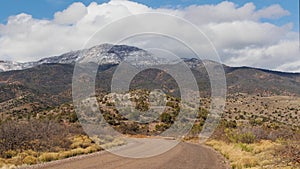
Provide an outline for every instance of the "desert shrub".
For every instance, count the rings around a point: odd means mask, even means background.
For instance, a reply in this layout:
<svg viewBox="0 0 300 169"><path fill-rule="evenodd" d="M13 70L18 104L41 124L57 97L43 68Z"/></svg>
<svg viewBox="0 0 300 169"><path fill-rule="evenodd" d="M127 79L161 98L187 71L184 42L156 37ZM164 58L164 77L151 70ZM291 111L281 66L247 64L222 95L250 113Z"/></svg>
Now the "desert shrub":
<svg viewBox="0 0 300 169"><path fill-rule="evenodd" d="M109 123L109 124L114 126L118 124L118 120L117 122L115 115L108 112L104 112L103 115L103 116L107 123Z"/></svg>
<svg viewBox="0 0 300 169"><path fill-rule="evenodd" d="M85 154L87 154L99 151L99 150L103 150L102 149L100 146L96 145L92 145L88 147L84 150L85 152Z"/></svg>
<svg viewBox="0 0 300 169"><path fill-rule="evenodd" d="M206 109L201 107L200 106L197 118L205 121L209 113L210 112Z"/></svg>
<svg viewBox="0 0 300 169"><path fill-rule="evenodd" d="M59 157L60 159L67 158L79 155L86 154L86 150L82 148L78 148L74 149L68 151L64 151L59 153Z"/></svg>
<svg viewBox="0 0 300 169"><path fill-rule="evenodd" d="M280 129L276 130L263 126L249 126L247 127L241 126L234 128L220 128L216 130L221 130L220 132L214 132L216 133L220 133L220 135L216 138L226 141L227 138L230 142L239 143L237 142L248 143L252 143L256 141L263 140L270 140L275 141L279 139L291 139L296 136L295 131L285 127L281 127ZM223 129L225 134L226 139L223 137L225 136L221 134Z"/></svg>
<svg viewBox="0 0 300 169"><path fill-rule="evenodd" d="M243 151L248 152L252 152L253 151L253 147L252 147L247 144L242 143L238 143L238 145L241 149Z"/></svg>
<svg viewBox="0 0 300 169"><path fill-rule="evenodd" d="M0 126L0 156L6 158L10 158L14 155L8 152L27 150L42 151L57 151L57 147L64 149L70 148L71 142L66 138L70 134L67 128L63 125L54 121L49 120L45 118L44 120L40 120L20 121L22 122L15 121L11 121L4 123Z"/></svg>
<svg viewBox="0 0 300 169"><path fill-rule="evenodd" d="M37 158L32 156L27 156L23 159L23 163L26 164L30 165L38 163L37 162Z"/></svg>
<svg viewBox="0 0 300 169"><path fill-rule="evenodd" d="M166 104L167 107L171 107L174 108L178 107L178 103L173 101L168 101Z"/></svg>
<svg viewBox="0 0 300 169"><path fill-rule="evenodd" d="M189 133L190 136L193 137L197 137L200 133L202 131L202 127L204 127L200 124L194 124L192 128Z"/></svg>
<svg viewBox="0 0 300 169"><path fill-rule="evenodd" d="M147 103L148 102L141 99L138 99L140 100L136 102L135 110L136 109L140 111L143 111L144 112L149 110L149 104Z"/></svg>
<svg viewBox="0 0 300 169"><path fill-rule="evenodd" d="M228 159L230 160L232 168L239 169L243 169L246 161L248 163L244 158L250 159L248 158L254 158L253 160L257 161L256 160L256 158L252 156L248 155L251 153L244 151L242 151L240 146L239 146L235 143L229 143L229 144L222 141L213 140L209 140L209 141L205 143L211 146L222 154Z"/></svg>
<svg viewBox="0 0 300 169"><path fill-rule="evenodd" d="M59 152L59 158L62 159L72 157L74 156L73 152L69 151L62 151L64 152Z"/></svg>
<svg viewBox="0 0 300 169"><path fill-rule="evenodd" d="M222 138L220 139L224 141L215 141L217 140L210 141L207 143L222 153L225 157L229 159L233 168L241 169L246 168L259 168L267 166L272 166L272 168L300 168L300 134L297 130L283 125L278 129L270 128L266 125L258 126L238 126L234 129L232 128L228 128L224 129L224 125L216 130L218 135L217 139ZM224 133L222 136L222 131L226 131Z"/></svg>
<svg viewBox="0 0 300 169"><path fill-rule="evenodd" d="M68 118L70 123L74 123L78 121L78 118L76 113L74 112L70 113L70 114Z"/></svg>
<svg viewBox="0 0 300 169"><path fill-rule="evenodd" d="M148 127L139 127L141 126L137 123L136 122L128 123L121 122L120 124L121 125L117 127L119 128L116 128L118 131L124 134L134 134L132 135L139 134L147 134L148 129L146 128Z"/></svg>
<svg viewBox="0 0 300 169"><path fill-rule="evenodd" d="M155 126L155 130L159 132L162 132L169 128L170 126L166 124L158 124Z"/></svg>
<svg viewBox="0 0 300 169"><path fill-rule="evenodd" d="M292 163L299 167L300 167L300 140L294 141L288 140L290 141L284 141L281 146L278 147L275 152L275 156L278 157L279 161L285 161L288 165L288 163Z"/></svg>
<svg viewBox="0 0 300 169"><path fill-rule="evenodd" d="M88 136L80 135L75 137L74 137L72 141L72 143L70 147L70 148L74 149L75 148L85 148L91 146L93 142Z"/></svg>
<svg viewBox="0 0 300 169"><path fill-rule="evenodd" d="M254 143L255 139L256 141L256 136L251 133L252 132L246 132L248 133L243 133L239 135L238 136L238 141L242 143L248 143L246 144Z"/></svg>
<svg viewBox="0 0 300 169"><path fill-rule="evenodd" d="M59 153L55 153L51 152L49 153L45 153L41 154L38 158L39 161L43 162L47 162L55 160L58 160L59 158Z"/></svg>
<svg viewBox="0 0 300 169"><path fill-rule="evenodd" d="M250 132L242 132L238 130L233 130L227 129L226 130L225 129L226 135L231 142L236 143L245 143L247 144L254 143L256 139L256 136L254 135Z"/></svg>
<svg viewBox="0 0 300 169"><path fill-rule="evenodd" d="M279 139L292 139L296 136L298 135L294 132L296 131L293 131L290 129L282 127L283 128L281 128L277 130L270 130L268 134L267 135L267 139L274 141L278 140Z"/></svg>
<svg viewBox="0 0 300 169"><path fill-rule="evenodd" d="M71 153L73 153L73 156L84 154L85 152L83 148L75 148L77 149L73 149L72 148Z"/></svg>
<svg viewBox="0 0 300 169"><path fill-rule="evenodd" d="M25 150L24 152L28 155L35 157L38 157L39 153L32 150Z"/></svg>
<svg viewBox="0 0 300 169"><path fill-rule="evenodd" d="M254 119L250 119L249 122L252 126L259 126L263 124L264 120L263 118L252 118Z"/></svg>
<svg viewBox="0 0 300 169"><path fill-rule="evenodd" d="M256 158L252 157L245 157L243 158L242 158L234 164L233 164L232 168L242 169L246 168L250 168L255 167L258 165L258 162Z"/></svg>
<svg viewBox="0 0 300 169"><path fill-rule="evenodd" d="M227 128L236 128L237 127L237 123L236 120L231 120L233 121L229 120L231 121L227 121L222 124Z"/></svg>
<svg viewBox="0 0 300 169"><path fill-rule="evenodd" d="M108 149L113 147L120 146L125 144L125 141L123 139L119 138L115 138L109 142L103 143L105 144L100 145L101 147L99 148L103 148ZM94 148L98 148L100 147L96 147Z"/></svg>
<svg viewBox="0 0 300 169"><path fill-rule="evenodd" d="M160 121L164 123L171 124L173 122L172 117L170 114L163 112L165 113L162 113L160 117Z"/></svg>
<svg viewBox="0 0 300 169"><path fill-rule="evenodd" d="M18 152L13 150L10 150L6 151L2 153L3 155L2 154L3 158L11 158L17 155L18 153Z"/></svg>
<svg viewBox="0 0 300 169"><path fill-rule="evenodd" d="M264 140L268 139L269 130L262 127L252 127L251 129L247 129L254 135L255 135L257 140Z"/></svg>

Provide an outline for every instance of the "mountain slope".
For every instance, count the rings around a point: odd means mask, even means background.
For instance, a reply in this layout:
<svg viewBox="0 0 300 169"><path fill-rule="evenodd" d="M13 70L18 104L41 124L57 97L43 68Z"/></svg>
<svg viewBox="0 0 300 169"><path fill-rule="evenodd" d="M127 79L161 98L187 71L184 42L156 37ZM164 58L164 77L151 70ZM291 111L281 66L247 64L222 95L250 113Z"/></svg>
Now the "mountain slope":
<svg viewBox="0 0 300 169"><path fill-rule="evenodd" d="M300 95L300 73L288 73L265 70L247 67L241 67L231 68L226 66L225 70L226 72L227 83L229 92L236 92L255 93L259 93L267 95Z"/></svg>
<svg viewBox="0 0 300 169"><path fill-rule="evenodd" d="M34 102L36 109L43 109L47 107L57 106L72 101L71 93L72 85L72 79L75 61L80 61L82 52L87 52L92 57L96 58L103 55L98 71L96 83L96 90L103 92L110 92L111 80L116 69L119 63L127 58L135 58L142 56L152 58L141 64L149 64L166 63L158 58L152 57L148 52L138 48L122 45L116 46L112 46L108 44L104 44L82 51L75 51L64 54L60 56L43 59L38 62L26 64L33 67L22 70L15 70L0 73L0 107L7 107L1 109L0 112L11 112L19 108L28 111L32 109L30 103ZM246 67L231 67L224 65L227 80L228 94L243 93L265 96L276 95L290 95L300 96L300 73L291 73L277 72ZM178 86L173 78L168 74L160 70L154 69L149 69L141 72L132 80L130 87L132 89L141 89L146 88L151 90L156 89L161 89L166 93L175 96L180 96L180 92ZM190 67L198 83L199 89L202 96L209 95L210 87L209 78L203 63L210 64L214 63L210 61L202 61L195 59L184 59L185 63ZM24 68L15 63L11 63L20 68ZM168 66L177 66L175 62ZM4 65L6 62L0 62Z"/></svg>
<svg viewBox="0 0 300 169"><path fill-rule="evenodd" d="M95 62L96 61L101 65L114 64L118 64L125 60L125 59L145 61L149 62L162 63L164 59L155 57L146 51L135 47L123 45L102 44L88 49L73 51L57 56L50 57L41 59L41 60L34 62L30 62L22 63L7 61L0 61L0 72L10 71L15 70L22 70L34 67L39 65L46 64L75 64L76 62L91 61Z"/></svg>

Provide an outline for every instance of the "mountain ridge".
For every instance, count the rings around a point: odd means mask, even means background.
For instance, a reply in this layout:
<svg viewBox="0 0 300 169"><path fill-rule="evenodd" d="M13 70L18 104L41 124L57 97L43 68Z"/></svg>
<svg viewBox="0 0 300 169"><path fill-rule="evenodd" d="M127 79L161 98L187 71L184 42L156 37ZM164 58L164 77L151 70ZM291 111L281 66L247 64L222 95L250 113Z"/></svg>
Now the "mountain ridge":
<svg viewBox="0 0 300 169"><path fill-rule="evenodd" d="M72 101L72 82L74 67L74 63L80 59L80 51L73 51L56 57L41 59L38 65L30 64L30 68L0 72L0 105L15 107L25 107L29 105L30 101L34 101L36 105L42 108L49 106L58 106L64 103ZM232 67L223 65L227 82L227 90L228 94L243 93L265 96L277 95L300 96L300 73L290 73L266 70L248 67ZM152 56L144 50L134 47L130 47L125 45L113 46L107 44L94 47L89 49L91 56L99 56L105 53L106 61L100 60L102 64L98 67L98 71L96 81L96 91L110 92L111 82L112 77L120 62L126 57L137 58L141 53L144 56ZM157 69L150 69L141 72L133 79L130 85L130 89L139 89L144 88L151 89L161 89L166 93L177 97L181 94L176 81L169 74ZM190 68L197 82L199 90L202 96L210 96L210 83L209 76L204 65L216 63L213 61L202 61L195 58L185 58L184 61ZM148 61L160 62L159 58ZM172 63L175 67L177 63Z"/></svg>
<svg viewBox="0 0 300 169"><path fill-rule="evenodd" d="M101 65L114 64L118 64L131 54L134 53L135 55L134 59L138 59L141 56L148 56L143 58L154 58L152 54L144 50L137 47L125 45L114 45L105 43L98 45L94 46L88 49L77 50L64 53L60 55L43 58L37 61L27 62L22 63L18 62L10 61L0 60L0 72L3 72L17 70L22 70L34 67L39 65L46 64L56 63L57 64L74 64L84 57L85 53L89 54L91 53L98 56L101 54L102 61L98 61L100 66ZM283 75L287 74L292 75L292 74L296 75L300 75L300 72L287 72L257 68L246 66L232 67L215 61L209 60L201 60L197 58L184 58L183 56L182 61L186 62L192 68L201 65L204 63L215 63L222 64L225 70L225 71L229 71L237 69L254 69L264 71L266 72L279 74ZM164 60L155 58L158 63L176 63L176 61L168 60L169 59ZM92 61L97 61L97 59L93 58ZM182 60L177 60L178 63Z"/></svg>
<svg viewBox="0 0 300 169"><path fill-rule="evenodd" d="M126 58L131 57L138 58L138 56L151 56L152 59L154 56L142 49L132 46L122 45L102 44L100 45L94 46L88 49L78 50L65 53L57 56L47 57L34 62L29 62L21 63L17 62L0 60L0 72L3 72L17 70L22 70L34 67L39 65L56 63L57 64L74 64L81 61L85 59L90 59L95 62L98 61L100 65L111 64L118 64ZM92 55L92 58L89 56ZM96 60L101 59L102 60Z"/></svg>

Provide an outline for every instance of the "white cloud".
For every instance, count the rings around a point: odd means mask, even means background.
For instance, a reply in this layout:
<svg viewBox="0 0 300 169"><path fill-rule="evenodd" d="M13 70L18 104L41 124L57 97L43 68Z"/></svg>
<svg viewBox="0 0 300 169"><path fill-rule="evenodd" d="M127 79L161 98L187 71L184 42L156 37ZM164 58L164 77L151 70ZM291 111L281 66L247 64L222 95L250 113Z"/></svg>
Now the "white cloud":
<svg viewBox="0 0 300 169"><path fill-rule="evenodd" d="M286 27L280 27L273 25L269 23L262 23L246 20L242 21L236 21L228 22L214 23L205 25L204 29L207 33L212 39L217 47L221 49L224 48L233 48L237 49L242 48L248 46L261 46L273 44L275 42L277 42L284 37L285 37L288 31Z"/></svg>
<svg viewBox="0 0 300 169"><path fill-rule="evenodd" d="M54 22L60 24L73 24L75 23L87 14L87 10L83 3L77 2L78 3L74 3L65 10L61 12L58 12L54 14Z"/></svg>
<svg viewBox="0 0 300 169"><path fill-rule="evenodd" d="M266 8L259 10L255 13L255 16L258 18L275 19L288 15L290 15L290 12L286 10L283 9L280 5L276 4L274 5L272 5Z"/></svg>
<svg viewBox="0 0 300 169"><path fill-rule="evenodd" d="M277 68L279 71L283 71L296 72L300 72L300 61L298 60L299 61L285 63L281 65Z"/></svg>
<svg viewBox="0 0 300 169"><path fill-rule="evenodd" d="M184 17L190 19L193 23L202 24L214 22L220 23L221 22L228 22L248 20L257 21L263 18L266 19L273 19L282 17L290 14L289 11L285 10L279 5L273 5L263 9L257 10L255 5L251 2L239 7L232 2L225 1L215 5L207 5L199 6L195 5L185 8L183 12Z"/></svg>
<svg viewBox="0 0 300 169"><path fill-rule="evenodd" d="M169 8L162 8L154 9L139 3L123 0L114 0L107 3L99 4L94 2L87 6L79 2L74 3L65 10L56 12L53 20L46 20L36 19L27 14L21 14L9 17L7 24L0 24L0 59L5 59L17 61L28 61L37 60L47 56L57 55L72 50L80 49L93 33L103 26L113 21L126 16L148 12L160 12L178 16L186 19L200 28L212 41L221 55L221 59L227 64L237 66L245 65L279 70L290 71L299 70L299 44L298 39L299 33L292 32L292 23L287 23L283 26L279 26L266 22L261 22L261 19L277 19L291 14L279 5L274 5L261 9L256 9L256 5L250 2L242 6L227 1L214 5L194 5L184 8L171 9ZM140 39L140 41L132 42L146 48L157 42ZM178 25L178 27L166 28L161 28L171 30L185 30L184 25ZM136 25L132 25L127 28L120 28L119 32L126 29L134 29ZM183 33L192 40L195 37L187 32ZM180 52L178 46L173 50L184 56L184 52ZM149 22L154 24L157 22L149 20Z"/></svg>
<svg viewBox="0 0 300 169"><path fill-rule="evenodd" d="M232 49L228 49L224 50L224 54L229 56L225 63L235 66L245 65L258 67L263 68L267 67L272 69L279 70L290 71L294 71L294 68L287 67L287 65L292 65L300 61L299 56L300 56L299 43L296 39L293 41L282 41L276 44L268 46L254 47L246 47L242 49L238 50Z"/></svg>

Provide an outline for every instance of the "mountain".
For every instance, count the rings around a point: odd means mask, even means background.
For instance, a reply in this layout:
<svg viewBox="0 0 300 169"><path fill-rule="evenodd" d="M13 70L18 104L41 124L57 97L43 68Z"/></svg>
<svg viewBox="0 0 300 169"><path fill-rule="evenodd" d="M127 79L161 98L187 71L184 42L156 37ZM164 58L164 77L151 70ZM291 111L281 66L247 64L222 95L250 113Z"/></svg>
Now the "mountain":
<svg viewBox="0 0 300 169"><path fill-rule="evenodd" d="M237 92L252 93L257 93L268 96L269 95L295 95L300 96L300 73L289 73L260 69L248 67L232 67L224 66L225 71L226 75L228 90L231 93Z"/></svg>
<svg viewBox="0 0 300 169"><path fill-rule="evenodd" d="M74 64L76 61L80 62L97 61L99 65L96 82L96 88L97 92L110 92L111 82L114 73L118 66L118 64L127 59L131 61L135 61L140 65L163 64L176 67L178 63L174 62L170 65L166 64L168 60L153 56L146 51L138 48L124 45L119 45L115 46L107 44L104 44L80 51L74 51L58 56L43 59L37 62L23 63L8 62L0 61L0 68L5 72L0 72L0 113L5 112L16 113L42 110L48 107L53 107L72 101L72 79L74 68ZM286 73L246 67L231 67L224 65L227 82L228 95L239 93L245 93L251 95L269 96L276 95L300 96L300 73ZM161 89L166 93L177 97L180 96L180 91L176 82L169 74L157 69L148 69L141 72L134 77L130 85L130 89L140 89L144 88L151 89ZM203 61L193 58L185 58L184 61L190 68L196 79L202 96L209 96L210 86L209 78L204 65L216 63L212 61ZM82 54L86 55L83 60ZM102 56L100 60L96 60ZM142 59L143 57L148 59Z"/></svg>
<svg viewBox="0 0 300 169"><path fill-rule="evenodd" d="M102 44L88 49L73 51L57 56L50 57L41 59L41 60L34 62L30 62L22 63L7 61L0 61L0 72L10 71L15 70L21 70L31 68L39 65L46 64L74 64L77 62L81 63L82 62L96 62L100 65L118 64L125 60L137 62L139 64L145 65L151 64L155 64L168 63L168 60L164 59L165 58L155 56L144 50L140 49L136 47L121 45Z"/></svg>
<svg viewBox="0 0 300 169"><path fill-rule="evenodd" d="M15 70L20 70L28 68L35 66L35 63L33 62L21 63L9 61L6 61L0 60L0 72Z"/></svg>

